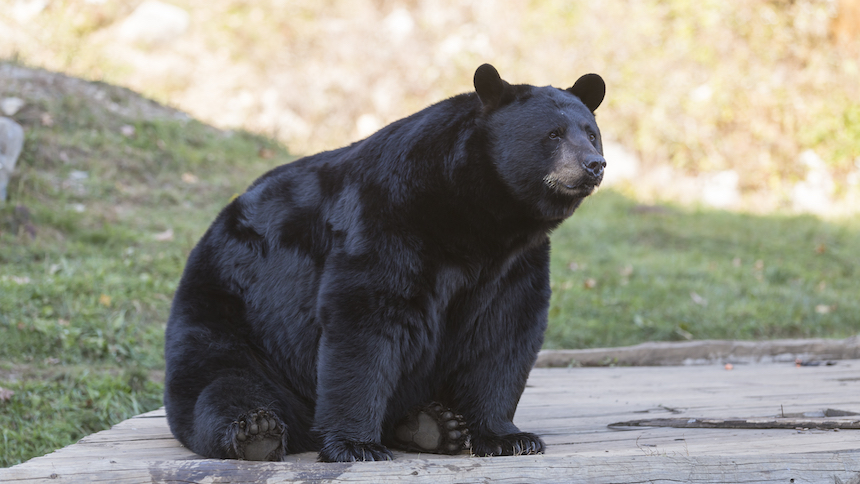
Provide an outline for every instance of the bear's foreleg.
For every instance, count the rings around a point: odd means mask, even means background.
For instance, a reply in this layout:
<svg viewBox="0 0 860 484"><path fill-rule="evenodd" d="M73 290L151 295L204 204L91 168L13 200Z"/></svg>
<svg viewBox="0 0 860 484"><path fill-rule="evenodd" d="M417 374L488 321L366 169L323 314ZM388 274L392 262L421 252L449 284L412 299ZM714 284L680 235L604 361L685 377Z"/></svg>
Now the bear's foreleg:
<svg viewBox="0 0 860 484"><path fill-rule="evenodd" d="M479 456L514 455L543 453L545 447L543 441L535 434L520 431L512 422L518 402L543 341L550 292L548 278L549 250L548 244L524 254L496 284L495 297L458 336L467 340L455 345L468 349L455 355L458 361L451 366L458 369L450 378L446 385L453 407L463 414L469 426L472 453Z"/></svg>
<svg viewBox="0 0 860 484"><path fill-rule="evenodd" d="M317 402L314 428L321 438L320 462L376 461L393 459L392 453L381 443L381 430L387 403L394 391L394 385L400 373L399 360L394 343L384 335L373 334L363 329L354 331L337 331L330 335L324 333L320 343L318 361Z"/></svg>
<svg viewBox="0 0 860 484"><path fill-rule="evenodd" d="M317 359L317 395L314 428L321 439L320 461L337 461L392 460L392 454L382 443L383 427L390 403L403 373L413 367L423 358L434 337L420 311L409 297L408 277L396 278L402 267L394 263L402 260L407 256L401 252L398 257L366 257L365 264L357 264L352 260L330 258L326 266L340 269L329 271L322 281L317 314L322 330Z"/></svg>

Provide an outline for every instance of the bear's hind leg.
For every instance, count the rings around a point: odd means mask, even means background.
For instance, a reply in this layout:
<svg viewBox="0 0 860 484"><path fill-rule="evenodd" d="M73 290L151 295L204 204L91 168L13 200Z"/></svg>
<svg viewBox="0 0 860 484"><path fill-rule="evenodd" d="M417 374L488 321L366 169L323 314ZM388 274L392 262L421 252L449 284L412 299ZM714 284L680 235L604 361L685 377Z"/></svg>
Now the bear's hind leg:
<svg viewBox="0 0 860 484"><path fill-rule="evenodd" d="M219 377L209 384L201 393L194 406L193 430L188 443L191 450L207 457L228 458L263 461L281 461L287 453L287 444L288 428L281 416L276 399L259 384L254 384L247 373L233 374Z"/></svg>
<svg viewBox="0 0 860 484"><path fill-rule="evenodd" d="M392 440L396 447L412 451L445 454L454 454L458 453L467 447L468 431L464 418L439 404L434 402L426 406L413 408L406 416L395 424Z"/></svg>

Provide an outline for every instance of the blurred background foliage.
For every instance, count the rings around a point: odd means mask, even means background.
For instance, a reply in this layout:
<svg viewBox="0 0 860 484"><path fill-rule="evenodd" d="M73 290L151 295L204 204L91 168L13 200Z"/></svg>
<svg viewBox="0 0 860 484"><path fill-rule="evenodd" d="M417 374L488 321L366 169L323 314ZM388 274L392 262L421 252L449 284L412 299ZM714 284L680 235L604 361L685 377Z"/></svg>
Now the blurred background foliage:
<svg viewBox="0 0 860 484"><path fill-rule="evenodd" d="M608 83L608 98L598 113L606 137L636 152L646 170L666 165L687 176L734 169L747 209L765 211L785 206L792 185L805 177L809 167L799 161L800 152L812 149L826 166L835 199L856 202L860 171L860 3L856 0L754 0L736 3L711 0L610 0L599 2L560 0L505 1L401 0L302 1L298 0L170 0L188 14L187 27L156 40L130 34L125 21L140 3L136 0L1 0L0 7L0 56L90 79L102 80L126 86L222 128L242 128L276 137L298 155L338 147L444 97L471 89L472 73L478 64L491 61L508 81L565 87L585 72L599 72ZM661 188L630 185L628 193L660 197Z"/></svg>

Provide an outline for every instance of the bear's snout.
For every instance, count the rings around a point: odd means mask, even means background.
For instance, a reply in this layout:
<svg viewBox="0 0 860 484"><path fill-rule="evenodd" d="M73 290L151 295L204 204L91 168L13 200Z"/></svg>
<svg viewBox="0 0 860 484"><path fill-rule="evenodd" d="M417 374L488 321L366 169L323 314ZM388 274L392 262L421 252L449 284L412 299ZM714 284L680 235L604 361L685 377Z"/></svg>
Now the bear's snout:
<svg viewBox="0 0 860 484"><path fill-rule="evenodd" d="M607 164L604 158L598 153L593 153L577 156L571 150L565 152L558 158L552 171L544 179L544 183L550 188L569 195L580 197L589 195L602 181L605 168Z"/></svg>
<svg viewBox="0 0 860 484"><path fill-rule="evenodd" d="M600 156L594 156L582 161L582 166L585 171L595 179L602 179L606 165L607 164L604 158Z"/></svg>

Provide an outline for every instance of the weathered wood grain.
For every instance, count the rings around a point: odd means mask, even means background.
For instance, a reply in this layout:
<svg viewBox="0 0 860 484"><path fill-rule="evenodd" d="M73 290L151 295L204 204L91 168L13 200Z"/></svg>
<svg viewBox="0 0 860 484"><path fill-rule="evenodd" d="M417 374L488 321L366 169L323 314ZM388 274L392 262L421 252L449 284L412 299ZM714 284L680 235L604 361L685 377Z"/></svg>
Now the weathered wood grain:
<svg viewBox="0 0 860 484"><path fill-rule="evenodd" d="M770 418L734 419L671 418L656 418L614 423L608 427L615 430L623 429L627 427L661 427L684 428L754 429L837 430L860 430L860 420L843 418Z"/></svg>
<svg viewBox="0 0 860 484"><path fill-rule="evenodd" d="M546 455L503 458L478 458L467 455L441 456L396 452L392 463L319 464L314 453L290 455L284 463L260 463L203 459L184 448L169 434L163 409L134 417L58 451L0 471L0 482L117 482L121 483L200 482L332 482L379 483L403 481L435 484L459 482L672 483L796 483L860 483L860 430L775 429L657 428L609 429L609 423L659 419L774 420L783 416L800 419L804 413L832 410L860 413L860 360L842 360L831 366L797 367L792 363L738 364L728 371L722 365L690 366L534 369L514 420L523 429L541 434L548 445ZM832 417L853 420L857 417Z"/></svg>
<svg viewBox="0 0 860 484"><path fill-rule="evenodd" d="M709 340L682 342L652 342L626 347L575 350L556 350L542 351L535 366L542 367L596 366L620 365L631 366L692 365L723 363L751 363L809 361L852 359L860 359L860 337L856 336L842 340L828 339L802 339L755 341Z"/></svg>
<svg viewBox="0 0 860 484"><path fill-rule="evenodd" d="M860 477L860 454L795 455L719 456L686 457L654 454L629 457L531 456L494 458L416 459L375 463L332 464L314 463L301 464L211 460L150 462L144 461L106 460L93 464L81 464L60 469L43 469L39 474L14 467L3 471L4 482L53 482L167 483L184 482L227 483L343 482L360 483L398 483L402 482L436 484L471 482L528 482L585 484L640 483L668 484L687 483L846 483Z"/></svg>

